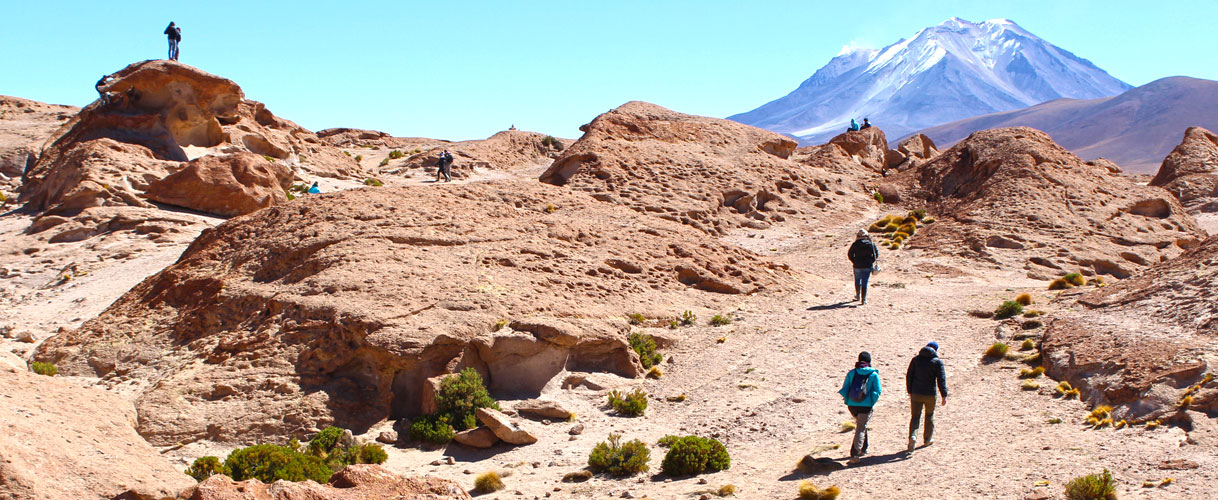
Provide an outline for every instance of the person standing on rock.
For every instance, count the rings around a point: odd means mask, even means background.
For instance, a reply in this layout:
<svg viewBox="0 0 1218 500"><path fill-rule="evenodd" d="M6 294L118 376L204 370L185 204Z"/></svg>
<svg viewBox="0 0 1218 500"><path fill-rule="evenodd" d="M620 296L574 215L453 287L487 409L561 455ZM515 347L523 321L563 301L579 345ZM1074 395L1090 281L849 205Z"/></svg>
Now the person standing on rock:
<svg viewBox="0 0 1218 500"><path fill-rule="evenodd" d="M176 26L174 22L170 22L164 33L168 37L169 49L168 59L171 60L177 61L179 56L179 44L181 40L181 27Z"/></svg>
<svg viewBox="0 0 1218 500"><path fill-rule="evenodd" d="M865 229L860 229L856 235L856 239L848 251L848 257L853 266L856 295L855 300L862 304L866 304L868 282L878 257L878 249Z"/></svg>
<svg viewBox="0 0 1218 500"><path fill-rule="evenodd" d="M855 367L847 373L839 394L843 397L848 409L855 420L855 431L851 449L849 463L854 464L859 462L861 456L866 454L868 446L868 437L867 426L871 416L872 410L882 392L881 380L877 370L871 367L871 355L865 351L859 354Z"/></svg>
<svg viewBox="0 0 1218 500"><path fill-rule="evenodd" d="M938 355L939 347L937 342L932 341L922 348L919 353L911 361L907 370L906 381L911 403L911 418L909 428L908 451L912 452L916 446L916 435L921 418L923 407L925 407L925 423L923 435L924 446L933 445L934 419L936 388L941 396L942 405L946 405L947 390L944 364Z"/></svg>

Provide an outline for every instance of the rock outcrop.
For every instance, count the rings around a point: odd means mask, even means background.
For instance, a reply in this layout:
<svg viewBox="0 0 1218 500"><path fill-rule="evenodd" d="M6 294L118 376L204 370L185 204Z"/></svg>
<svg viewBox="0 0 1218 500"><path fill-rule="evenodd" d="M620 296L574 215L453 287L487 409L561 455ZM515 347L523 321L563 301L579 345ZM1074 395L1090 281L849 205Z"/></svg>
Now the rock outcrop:
<svg viewBox="0 0 1218 500"><path fill-rule="evenodd" d="M786 287L790 282L786 269L746 251L710 240L696 230L597 201L581 193L534 182L501 182L437 187L370 188L306 197L231 220L205 232L171 266L132 289L80 329L57 334L41 345L36 358L57 363L61 373L102 377L104 385L124 383L137 389L140 433L158 446L202 438L219 442L281 441L332 424L362 432L382 418L418 415L427 379L470 366L481 372L491 391L499 397L535 397L552 378L566 371L605 371L628 377L641 376L642 368L626 341L629 325L621 319L622 311L638 311L654 317L733 304L733 295Z"/></svg>
<svg viewBox="0 0 1218 500"><path fill-rule="evenodd" d="M0 365L0 419L4 429L0 436L0 498L19 500L49 500L110 499L130 491L142 495L134 498L169 498L194 482L144 441L135 430L136 412L130 402L101 390L81 387L77 384Z"/></svg>
<svg viewBox="0 0 1218 500"><path fill-rule="evenodd" d="M291 185L292 176L289 170L281 164L251 153L235 153L228 155L208 155L189 162L184 168L150 184L147 188L145 195L150 200L224 216L234 216L246 214L262 208L287 201L286 190Z"/></svg>
<svg viewBox="0 0 1218 500"><path fill-rule="evenodd" d="M1084 308L1066 310L1048 324L1042 345L1047 372L1055 378L1066 380L1085 390L1085 398L1096 404L1108 404L1122 407L1118 418L1158 418L1176 413L1182 406L1213 415L1218 412L1218 382L1204 383L1204 375L1218 363L1218 262L1218 237L1211 238L1179 257L1148 269L1128 279L1090 292L1077 298ZM1184 391L1201 382L1201 390ZM1180 404L1186 395L1191 397L1191 404Z"/></svg>
<svg viewBox="0 0 1218 500"><path fill-rule="evenodd" d="M1183 140L1164 160L1158 172L1149 184L1162 187L1177 197L1184 206L1191 211L1208 212L1218 212L1218 135L1200 127L1190 127L1186 132Z"/></svg>
<svg viewBox="0 0 1218 500"><path fill-rule="evenodd" d="M797 149L793 159L801 163L838 173L850 175L866 179L886 174L889 169L897 168L905 162L908 155L900 151L888 149L885 133L876 126L857 131L848 131L832 138L828 143L817 146L808 146Z"/></svg>
<svg viewBox="0 0 1218 500"><path fill-rule="evenodd" d="M987 260L991 262L1026 267L1030 276L1047 279L1080 269L1086 275L1099 274L1125 279L1136 271L1177 256L1198 243L1204 234L1175 198L1160 188L1141 186L1101 166L1089 165L1054 143L1047 135L1034 129L1020 127L976 132L929 162L889 178L903 190L908 205L924 204L940 221L919 231L908 247Z"/></svg>
<svg viewBox="0 0 1218 500"><path fill-rule="evenodd" d="M911 136L900 142L898 146L897 151L907 157L922 159L929 159L939 153L934 143L928 136L919 133Z"/></svg>
<svg viewBox="0 0 1218 500"><path fill-rule="evenodd" d="M381 167L380 172L386 175L400 175L413 170L423 170L434 175L436 164L441 153L447 149L453 156L452 174L454 178L467 178L477 170L515 171L527 168L541 169L549 166L565 147L566 142L544 134L516 130L500 131L485 140L474 140L449 143L424 145L420 152L408 156L399 161L390 160L388 165Z"/></svg>
<svg viewBox="0 0 1218 500"><path fill-rule="evenodd" d="M377 465L352 465L335 473L325 486L312 481L294 483L280 480L268 485L257 480L235 481L224 475L212 476L182 493L179 498L187 500L353 500L376 499L425 500L468 500L472 497L453 481L423 476L419 477L405 477L394 474Z"/></svg>
<svg viewBox="0 0 1218 500"><path fill-rule="evenodd" d="M247 100L236 83L177 62L160 60L135 63L112 75L113 80L101 88L107 96L86 107L58 130L33 166L25 172L20 199L28 209L53 215L73 216L86 209L99 206L152 206L143 199L150 184L188 167L185 162L204 155L246 152L265 157L302 176L360 177L362 173L354 161L320 141L314 134L274 115L260 103Z"/></svg>
<svg viewBox="0 0 1218 500"><path fill-rule="evenodd" d="M797 143L785 136L730 121L682 114L649 103L631 102L603 114L580 128L586 133L572 145L541 175L540 181L586 192L602 201L624 205L642 213L686 224L717 236L738 227L764 228L792 217L821 217L835 209L850 210L849 203L836 203L833 209L825 209L835 194L855 203L865 199L858 187L831 186L828 173L790 160Z"/></svg>
<svg viewBox="0 0 1218 500"><path fill-rule="evenodd" d="M67 120L78 112L79 108L68 106L48 104L30 100L0 95L0 188L10 190L17 188L24 172L36 162L44 142Z"/></svg>

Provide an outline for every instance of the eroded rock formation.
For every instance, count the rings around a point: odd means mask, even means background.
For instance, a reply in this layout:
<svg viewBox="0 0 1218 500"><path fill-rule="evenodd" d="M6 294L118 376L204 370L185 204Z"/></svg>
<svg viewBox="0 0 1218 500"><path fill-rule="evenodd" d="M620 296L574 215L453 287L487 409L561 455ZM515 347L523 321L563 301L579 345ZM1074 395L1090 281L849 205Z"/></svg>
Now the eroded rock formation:
<svg viewBox="0 0 1218 500"><path fill-rule="evenodd" d="M1191 127L1186 131L1183 141L1164 160L1156 176L1151 180L1150 185L1162 187L1177 197L1187 209L1203 212L1218 212L1218 135L1200 127Z"/></svg>
<svg viewBox="0 0 1218 500"><path fill-rule="evenodd" d="M147 188L145 195L149 200L225 216L243 215L262 208L287 201L286 191L292 180L291 172L281 164L252 153L235 153L230 155L208 155L190 162L183 169L151 183Z"/></svg>
<svg viewBox="0 0 1218 500"><path fill-rule="evenodd" d="M55 336L42 345L36 357L55 362L63 373L100 376L106 384L130 383L138 387L139 430L152 444L162 445L202 438L220 442L281 441L331 423L360 431L383 418L418 414L427 379L471 366L480 371L495 395L535 397L546 383L564 371L607 371L630 377L642 374L636 355L625 342L629 327L620 317L627 310L659 315L728 303L733 295L788 285L787 270L742 250L720 244L687 227L597 201L584 194L532 181L445 187L374 188L307 197L235 219L203 233L173 265L134 288L80 329Z"/></svg>

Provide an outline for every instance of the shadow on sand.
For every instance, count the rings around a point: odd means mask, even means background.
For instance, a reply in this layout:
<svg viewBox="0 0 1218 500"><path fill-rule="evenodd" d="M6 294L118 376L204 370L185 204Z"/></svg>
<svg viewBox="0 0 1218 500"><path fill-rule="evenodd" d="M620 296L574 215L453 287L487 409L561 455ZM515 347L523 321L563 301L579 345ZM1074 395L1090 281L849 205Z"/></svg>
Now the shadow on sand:
<svg viewBox="0 0 1218 500"><path fill-rule="evenodd" d="M829 304L813 306L808 308L807 310L812 311L816 311L831 310L849 307L856 307L858 306L852 302L854 301L842 301L833 304Z"/></svg>

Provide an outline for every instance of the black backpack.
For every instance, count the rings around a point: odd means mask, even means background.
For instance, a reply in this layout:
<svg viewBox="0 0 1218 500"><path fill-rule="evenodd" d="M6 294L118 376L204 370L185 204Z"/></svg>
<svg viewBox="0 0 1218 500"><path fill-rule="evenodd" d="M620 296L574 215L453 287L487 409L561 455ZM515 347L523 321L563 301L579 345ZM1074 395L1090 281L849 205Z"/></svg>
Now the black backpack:
<svg viewBox="0 0 1218 500"><path fill-rule="evenodd" d="M856 402L861 402L866 400L869 395L867 385L871 375L862 376L856 371L854 376L852 379L848 394L849 399Z"/></svg>

